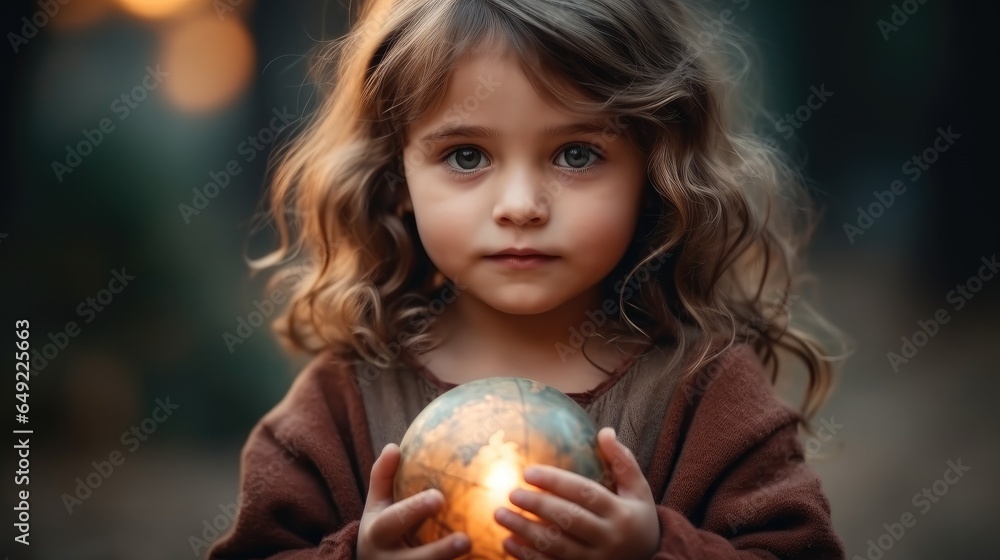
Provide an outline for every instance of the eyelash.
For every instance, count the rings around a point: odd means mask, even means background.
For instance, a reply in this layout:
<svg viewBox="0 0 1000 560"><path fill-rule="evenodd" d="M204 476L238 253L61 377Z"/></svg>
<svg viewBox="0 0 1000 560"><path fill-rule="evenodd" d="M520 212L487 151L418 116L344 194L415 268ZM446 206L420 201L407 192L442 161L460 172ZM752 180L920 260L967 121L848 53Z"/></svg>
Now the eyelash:
<svg viewBox="0 0 1000 560"><path fill-rule="evenodd" d="M592 172L605 161L605 156L592 145L585 143L574 143L566 146L559 152L560 154L571 147L582 146L586 148L596 156L597 160L591 165L583 169L563 168L567 173L581 175ZM463 149L469 148L482 151L473 146L458 146L448 151L440 160L440 162L445 171L453 176L460 178L467 178L478 174L482 170L468 171L458 171L448 164L448 159L457 152Z"/></svg>

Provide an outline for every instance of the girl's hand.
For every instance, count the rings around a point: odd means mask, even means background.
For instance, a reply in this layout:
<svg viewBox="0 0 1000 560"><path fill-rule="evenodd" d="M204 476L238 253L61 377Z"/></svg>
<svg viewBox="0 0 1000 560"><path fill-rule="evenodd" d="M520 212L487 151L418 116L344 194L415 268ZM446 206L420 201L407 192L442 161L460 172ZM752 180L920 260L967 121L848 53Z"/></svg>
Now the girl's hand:
<svg viewBox="0 0 1000 560"><path fill-rule="evenodd" d="M529 483L548 492L538 492L516 489L508 497L513 504L538 516L542 522L536 522L503 507L497 509L494 518L515 534L503 542L508 553L522 560L580 560L595 559L647 560L656 552L660 539L660 526L652 493L638 463L629 449L618 441L612 428L602 428L598 434L598 445L609 460L615 477L617 494L594 481L573 472L546 465L535 465L525 470L524 478Z"/></svg>
<svg viewBox="0 0 1000 560"><path fill-rule="evenodd" d="M464 533L457 532L437 541L417 547L410 547L404 541L404 535L437 512L444 503L444 497L439 490L431 489L393 503L393 481L400 457L399 446L391 442L384 448L372 467L370 486L359 528L357 547L357 560L423 559L432 560L447 560L459 557L470 550L470 541Z"/></svg>

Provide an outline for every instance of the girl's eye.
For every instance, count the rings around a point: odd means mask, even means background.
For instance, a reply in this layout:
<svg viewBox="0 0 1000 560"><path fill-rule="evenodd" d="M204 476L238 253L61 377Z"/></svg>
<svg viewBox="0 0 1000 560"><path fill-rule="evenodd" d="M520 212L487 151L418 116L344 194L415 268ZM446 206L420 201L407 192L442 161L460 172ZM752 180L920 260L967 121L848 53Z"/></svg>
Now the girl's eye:
<svg viewBox="0 0 1000 560"><path fill-rule="evenodd" d="M571 173L585 173L593 171L596 167L598 162L605 158L592 147L585 144L573 144L562 150L557 158L556 163ZM485 158L479 149L472 147L460 147L446 154L442 161L447 172L457 176L470 176L480 169L479 165ZM566 162L565 166L562 161Z"/></svg>
<svg viewBox="0 0 1000 560"><path fill-rule="evenodd" d="M463 174L467 174L471 171L475 170L478 163L483 160L482 154L478 149L470 147L461 147L449 153L445 158L445 162L449 164L453 158L459 169L457 169L452 165L450 170L457 171L460 169L459 173Z"/></svg>
<svg viewBox="0 0 1000 560"><path fill-rule="evenodd" d="M592 164L596 163L602 159L600 155L591 147L583 144L577 144L569 147L560 152L560 156L564 155L569 168L574 172L586 172L593 169ZM590 159L593 155L593 160Z"/></svg>

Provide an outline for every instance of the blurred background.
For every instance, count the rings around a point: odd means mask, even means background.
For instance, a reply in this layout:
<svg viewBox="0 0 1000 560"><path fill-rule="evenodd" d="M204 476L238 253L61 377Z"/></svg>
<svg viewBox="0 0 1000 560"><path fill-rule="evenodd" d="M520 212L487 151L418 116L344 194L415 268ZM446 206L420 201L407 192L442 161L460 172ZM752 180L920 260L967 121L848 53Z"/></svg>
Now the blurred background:
<svg viewBox="0 0 1000 560"><path fill-rule="evenodd" d="M251 279L242 257L271 247L267 231L251 236L250 224L264 190L268 156L316 105L306 73L311 48L346 31L348 2L237 0L46 0L4 3L4 163L0 208L0 289L5 337L14 342L14 320L30 319L32 362L29 423L11 428L30 428L30 548L4 539L10 559L197 559L227 526L237 494L239 451L250 429L283 395L305 359L283 355L266 325L232 337L263 300L262 277ZM808 442L850 558L984 557L999 550L993 533L1000 493L996 406L1000 379L994 348L1000 341L1000 278L986 266L1000 251L992 130L997 124L992 75L997 5L978 2L972 10L938 0L829 3L729 0L716 2L721 16L755 36L762 52L766 105L773 119L762 131L789 150L808 176L824 216L809 258L819 283L807 296L856 342L833 397L820 415L834 439ZM7 519L14 520L16 455L9 450L3 492Z"/></svg>

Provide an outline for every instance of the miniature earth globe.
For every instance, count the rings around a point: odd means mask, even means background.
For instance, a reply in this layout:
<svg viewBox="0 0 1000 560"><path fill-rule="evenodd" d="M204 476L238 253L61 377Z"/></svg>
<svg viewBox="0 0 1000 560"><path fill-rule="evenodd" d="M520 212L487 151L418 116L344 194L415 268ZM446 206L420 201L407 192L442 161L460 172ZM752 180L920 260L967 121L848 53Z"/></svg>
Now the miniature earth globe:
<svg viewBox="0 0 1000 560"><path fill-rule="evenodd" d="M512 504L507 497L517 487L541 491L523 480L523 468L533 463L551 465L580 474L611 488L609 465L597 446L597 428L586 412L572 399L556 389L529 379L513 377L492 377L462 384L446 392L427 405L410 425L401 442L401 458L394 480L394 500L398 501L434 487L443 493L445 502L435 516L424 521L406 540L412 547L435 541L453 532L465 532L473 545L465 558L501 559L510 558L501 544L512 533L493 519L494 511L501 505L537 522L538 517Z"/></svg>

